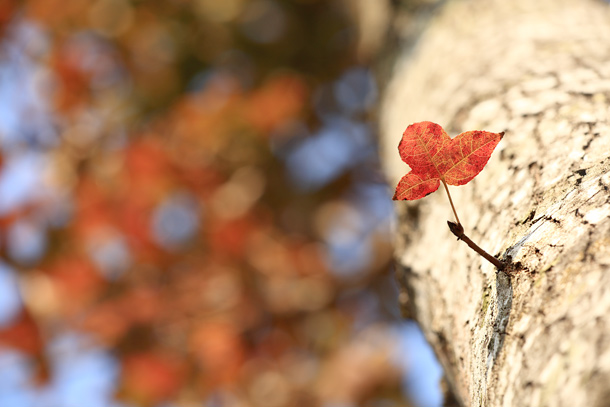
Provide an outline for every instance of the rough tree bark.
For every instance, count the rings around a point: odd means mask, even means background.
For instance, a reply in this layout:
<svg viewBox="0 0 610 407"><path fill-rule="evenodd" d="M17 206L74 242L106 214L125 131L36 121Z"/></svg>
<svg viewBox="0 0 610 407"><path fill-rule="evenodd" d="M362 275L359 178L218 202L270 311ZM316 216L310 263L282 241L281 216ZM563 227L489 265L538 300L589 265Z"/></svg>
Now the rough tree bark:
<svg viewBox="0 0 610 407"><path fill-rule="evenodd" d="M448 2L432 20L415 48L398 60L386 89L380 112L383 163L392 186L409 170L398 156L397 145L407 124L428 119L442 125L452 135L468 130L506 131L506 135L482 173L466 186L450 189L466 233L490 253L522 263L523 270L511 276L497 270L449 233L445 220L452 220L451 209L442 189L420 201L395 203L398 214L396 256L405 307L417 319L443 365L456 397L466 406L610 406L610 14L606 3L581 0L467 0Z"/></svg>

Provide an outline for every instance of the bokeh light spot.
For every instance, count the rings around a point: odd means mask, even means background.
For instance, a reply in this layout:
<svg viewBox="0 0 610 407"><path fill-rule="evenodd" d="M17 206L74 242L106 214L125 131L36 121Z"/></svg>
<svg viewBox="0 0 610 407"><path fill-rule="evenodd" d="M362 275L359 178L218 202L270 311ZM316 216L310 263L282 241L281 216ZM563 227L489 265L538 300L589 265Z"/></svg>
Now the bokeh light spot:
<svg viewBox="0 0 610 407"><path fill-rule="evenodd" d="M153 223L152 228L154 236L157 242L167 249L176 249L188 242L195 234L198 228L199 217L197 211L197 207L196 203L192 197L186 194L177 194L169 197L157 207L153 216Z"/></svg>
<svg viewBox="0 0 610 407"><path fill-rule="evenodd" d="M93 3L89 9L89 18L92 26L101 33L108 36L116 36L122 34L129 28L133 21L133 9L129 1L123 0L98 0Z"/></svg>
<svg viewBox="0 0 610 407"><path fill-rule="evenodd" d="M277 41L284 32L286 25L286 15L278 3L272 0L253 0L248 3L242 19L242 28L247 37L253 41L259 43L269 43Z"/></svg>
<svg viewBox="0 0 610 407"><path fill-rule="evenodd" d="M31 202L44 193L43 180L42 178L47 168L47 160L45 156L41 154L31 152L14 155L8 158L0 174L0 214L4 214L16 209L21 206Z"/></svg>
<svg viewBox="0 0 610 407"><path fill-rule="evenodd" d="M215 0L196 0L195 3L198 14L202 17L215 22L225 23L235 19L243 9L243 0L225 0L221 1Z"/></svg>
<svg viewBox="0 0 610 407"><path fill-rule="evenodd" d="M6 326L12 322L22 308L22 301L20 296L18 282L14 270L2 263L0 263L0 327Z"/></svg>
<svg viewBox="0 0 610 407"><path fill-rule="evenodd" d="M125 239L118 235L114 234L100 236L89 243L89 249L90 254L104 276L111 280L116 280L129 266L131 262L131 255Z"/></svg>
<svg viewBox="0 0 610 407"><path fill-rule="evenodd" d="M7 233L7 251L10 258L15 261L22 264L32 264L39 260L45 252L47 244L46 229L42 227L34 222L25 220L20 220L11 225Z"/></svg>
<svg viewBox="0 0 610 407"><path fill-rule="evenodd" d="M371 72L367 69L359 67L349 69L335 84L334 89L336 97L341 106L349 113L355 113L360 112L370 107L377 100L377 89L376 84Z"/></svg>

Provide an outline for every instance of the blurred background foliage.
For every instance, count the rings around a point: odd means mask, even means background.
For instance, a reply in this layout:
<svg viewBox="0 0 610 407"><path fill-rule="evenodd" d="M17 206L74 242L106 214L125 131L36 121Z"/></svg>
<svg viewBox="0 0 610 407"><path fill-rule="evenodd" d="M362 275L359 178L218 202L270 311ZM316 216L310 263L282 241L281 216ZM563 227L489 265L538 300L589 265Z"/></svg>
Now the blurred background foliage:
<svg viewBox="0 0 610 407"><path fill-rule="evenodd" d="M376 148L374 112L380 86L369 66L388 45L391 18L396 9L407 10L399 24L403 34L413 28L410 11L426 3L353 0L36 0L22 1L0 0L0 253L0 407L191 406L432 406L441 404L438 367L426 362L431 356L415 326L400 320L390 260L392 209L389 189L380 174Z"/></svg>

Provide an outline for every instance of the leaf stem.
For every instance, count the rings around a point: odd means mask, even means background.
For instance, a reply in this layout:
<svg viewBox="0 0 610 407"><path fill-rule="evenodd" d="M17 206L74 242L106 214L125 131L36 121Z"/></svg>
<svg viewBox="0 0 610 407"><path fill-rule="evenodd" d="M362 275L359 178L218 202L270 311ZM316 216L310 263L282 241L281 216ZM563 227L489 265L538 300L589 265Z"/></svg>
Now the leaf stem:
<svg viewBox="0 0 610 407"><path fill-rule="evenodd" d="M461 225L461 223L458 216L452 200L451 196L449 192L448 187L445 181L441 177L441 180L443 184L447 194L451 206L456 220L458 225Z"/></svg>
<svg viewBox="0 0 610 407"><path fill-rule="evenodd" d="M502 270L505 268L506 264L502 262L498 259L491 255L481 248L465 235L463 226L461 224L447 221L449 227L451 231L459 240L463 240L468 246L474 250L480 255L493 264L498 270Z"/></svg>

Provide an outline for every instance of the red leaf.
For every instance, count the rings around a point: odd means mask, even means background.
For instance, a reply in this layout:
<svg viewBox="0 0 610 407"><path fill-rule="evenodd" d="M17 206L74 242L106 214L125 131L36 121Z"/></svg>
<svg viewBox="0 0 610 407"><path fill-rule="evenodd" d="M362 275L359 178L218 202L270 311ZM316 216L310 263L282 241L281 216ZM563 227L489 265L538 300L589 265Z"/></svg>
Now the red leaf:
<svg viewBox="0 0 610 407"><path fill-rule="evenodd" d="M171 355L153 351L147 351L130 355L125 357L123 363L123 383L124 387L122 394L128 399L142 405L156 405L163 401L168 400L175 396L183 383L184 377L184 369L182 361Z"/></svg>
<svg viewBox="0 0 610 407"><path fill-rule="evenodd" d="M411 171L400 180L393 198L395 200L414 200L422 198L437 190L442 180L451 185L463 185L470 181L484 168L496 146L502 138L504 133L494 133L482 131L470 131L462 133L452 140L440 125L430 122L419 122L408 126L404 133L398 148L401 159L411 167Z"/></svg>
<svg viewBox="0 0 610 407"><path fill-rule="evenodd" d="M20 350L31 355L36 355L42 353L43 341L39 327L36 321L27 309L24 309L13 322L10 326L0 328L0 346L5 346Z"/></svg>

